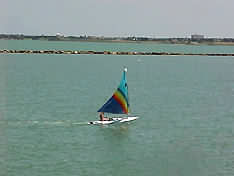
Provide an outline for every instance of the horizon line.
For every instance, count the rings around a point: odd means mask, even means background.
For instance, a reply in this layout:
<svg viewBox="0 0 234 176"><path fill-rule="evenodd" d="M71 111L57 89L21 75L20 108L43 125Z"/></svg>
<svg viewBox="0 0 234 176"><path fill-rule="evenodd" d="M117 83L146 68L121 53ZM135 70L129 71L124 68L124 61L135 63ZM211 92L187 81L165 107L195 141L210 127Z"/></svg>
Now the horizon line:
<svg viewBox="0 0 234 176"><path fill-rule="evenodd" d="M205 34L196 33L190 34L189 37L188 36L180 37L163 37L149 36L141 35L143 36L138 35L120 36L114 36L96 35L88 35L84 34L78 35L66 35L61 33L49 34L34 34L16 33L0 33L0 35L13 35L34 36L45 36L43 37L49 36L53 36L70 37L88 37L105 38L137 38L151 38L166 39L181 38L190 38L194 35L199 35L204 37L204 39L233 39L234 37L220 37L218 36L214 37L210 37L203 35Z"/></svg>

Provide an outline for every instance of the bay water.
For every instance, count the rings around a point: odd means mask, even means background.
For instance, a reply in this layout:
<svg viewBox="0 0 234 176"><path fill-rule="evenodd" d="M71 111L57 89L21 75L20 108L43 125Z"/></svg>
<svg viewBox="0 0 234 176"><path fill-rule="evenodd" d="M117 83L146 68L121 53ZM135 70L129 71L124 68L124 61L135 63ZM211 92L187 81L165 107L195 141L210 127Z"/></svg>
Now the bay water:
<svg viewBox="0 0 234 176"><path fill-rule="evenodd" d="M86 176L93 175L101 176L106 175L117 176L121 175L128 176L172 176L229 176L234 175L234 57L169 56L125 56L103 55L68 55L0 54L0 176L19 176L49 176L53 175L64 176ZM113 93L118 86L124 66L128 67L127 79L129 88L131 114L140 116L138 120L127 124L103 126L87 125L86 122L98 119L97 111ZM21 47L18 41L12 41L3 45L16 49L15 45L22 49L26 46L36 50L39 44L43 50L42 43L32 42L30 46L23 42ZM101 48L99 43L85 43L85 47L95 49L105 50L102 45L118 50L123 50L115 44L101 44ZM74 49L75 42L66 44L66 49ZM51 49L62 47L60 41L56 43ZM142 46L147 52L148 45ZM185 45L183 51L189 52ZM206 53L211 51L202 48ZM225 47L217 46L225 51ZM166 51L167 47L160 46ZM171 46L172 50L179 51Z"/></svg>
<svg viewBox="0 0 234 176"><path fill-rule="evenodd" d="M170 53L174 52L183 53L202 54L213 53L226 53L226 54L234 52L234 46L208 45L194 45L172 44L160 44L152 42L151 43L147 42L130 43L128 42L116 42L111 43L99 42L80 42L58 41L51 41L29 40L0 40L0 49L17 50L69 50L92 51L124 51L129 52L127 51L144 52L166 52Z"/></svg>

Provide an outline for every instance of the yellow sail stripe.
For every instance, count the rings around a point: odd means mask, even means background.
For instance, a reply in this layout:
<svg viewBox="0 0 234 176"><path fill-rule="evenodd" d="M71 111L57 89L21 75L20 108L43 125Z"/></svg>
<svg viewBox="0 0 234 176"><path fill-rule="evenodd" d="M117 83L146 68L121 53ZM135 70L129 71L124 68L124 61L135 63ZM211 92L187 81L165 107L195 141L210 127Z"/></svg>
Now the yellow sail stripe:
<svg viewBox="0 0 234 176"><path fill-rule="evenodd" d="M128 107L127 102L122 94L117 90L114 94L114 97L118 99L117 101L118 101L123 109L124 112L127 113L128 113Z"/></svg>

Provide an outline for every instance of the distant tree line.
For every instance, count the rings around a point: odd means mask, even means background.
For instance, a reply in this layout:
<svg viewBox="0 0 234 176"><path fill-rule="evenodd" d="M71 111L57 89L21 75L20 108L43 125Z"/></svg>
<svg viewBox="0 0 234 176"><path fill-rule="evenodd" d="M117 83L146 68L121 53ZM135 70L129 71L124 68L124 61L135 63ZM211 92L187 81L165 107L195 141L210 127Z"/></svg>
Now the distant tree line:
<svg viewBox="0 0 234 176"><path fill-rule="evenodd" d="M118 40L129 41L140 41L138 42L145 41L153 41L167 43L186 43L188 44L192 42L202 43L203 42L207 42L211 43L218 42L223 42L234 43L234 38L204 38L200 39L184 38L160 38L140 37L103 37L89 36L83 35L85 36L65 36L67 37L60 35L44 35L36 36L32 35L14 34L0 34L0 39L4 39L11 40L9 39L16 40L23 40L27 39L34 40L38 40L57 41L90 41L94 40L101 41L114 41Z"/></svg>

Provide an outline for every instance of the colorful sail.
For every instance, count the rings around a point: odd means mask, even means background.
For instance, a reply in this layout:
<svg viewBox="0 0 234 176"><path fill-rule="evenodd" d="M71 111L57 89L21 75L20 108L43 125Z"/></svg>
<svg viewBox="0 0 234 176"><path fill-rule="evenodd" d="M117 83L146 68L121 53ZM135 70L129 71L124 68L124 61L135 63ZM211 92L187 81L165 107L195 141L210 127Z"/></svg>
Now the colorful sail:
<svg viewBox="0 0 234 176"><path fill-rule="evenodd" d="M98 111L99 112L103 112L115 114L128 114L129 110L128 93L128 88L127 84L126 77L127 68L125 68L123 72L123 75L119 86L112 96Z"/></svg>

